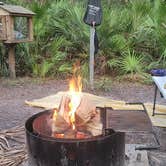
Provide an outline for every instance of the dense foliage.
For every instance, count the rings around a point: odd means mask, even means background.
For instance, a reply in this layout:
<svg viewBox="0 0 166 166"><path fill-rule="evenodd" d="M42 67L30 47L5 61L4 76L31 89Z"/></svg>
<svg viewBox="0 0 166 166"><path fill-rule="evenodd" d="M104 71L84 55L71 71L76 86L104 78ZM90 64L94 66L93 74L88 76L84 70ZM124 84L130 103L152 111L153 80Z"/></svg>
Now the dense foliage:
<svg viewBox="0 0 166 166"><path fill-rule="evenodd" d="M166 67L166 11L166 2L162 0L137 0L125 1L102 0L103 12L103 21L101 26L97 28L100 44L100 50L95 59L95 69L96 73L100 74L133 75L140 75L145 76L148 71L153 68L162 68ZM34 42L29 44L26 43L18 45L16 50L17 66L17 75L28 75L44 77L49 76L61 76L70 74L72 65L75 61L80 60L84 77L88 76L89 40L89 27L83 23L82 19L86 8L86 3L78 0L6 0L5 3L19 4L30 9L36 13L34 20ZM7 54L2 44L0 47L0 75L7 75Z"/></svg>

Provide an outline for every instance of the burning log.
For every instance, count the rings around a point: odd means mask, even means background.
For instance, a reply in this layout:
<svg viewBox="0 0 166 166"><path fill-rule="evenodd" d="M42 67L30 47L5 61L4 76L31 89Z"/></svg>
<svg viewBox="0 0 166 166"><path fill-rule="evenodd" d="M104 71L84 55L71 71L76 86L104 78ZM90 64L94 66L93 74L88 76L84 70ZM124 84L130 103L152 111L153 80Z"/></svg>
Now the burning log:
<svg viewBox="0 0 166 166"><path fill-rule="evenodd" d="M71 110L70 109L71 97L69 93L65 93L67 94L63 96L58 110L55 110L52 120L52 130L53 136L59 138L63 137L72 138L78 137L80 138L86 136L84 137L88 137L89 134L86 133L90 133L90 135L95 136L102 134L102 124L100 120L100 114L96 109L96 107L92 104L87 96L82 96L77 108L76 107L75 113L74 128L73 130L70 114Z"/></svg>
<svg viewBox="0 0 166 166"><path fill-rule="evenodd" d="M69 101L70 101L68 97L67 96L63 96L58 110L54 110L54 112L52 122L52 132L58 133L62 133L68 129L70 128L69 119L67 115L67 114L69 111Z"/></svg>
<svg viewBox="0 0 166 166"><path fill-rule="evenodd" d="M76 116L76 124L78 127L78 129L82 127L86 127L86 130L90 132L93 136L96 136L102 134L102 124L100 120L100 113L96 108L90 101L92 101L88 98L90 97L84 96L83 96L81 100L81 102L78 108L77 107Z"/></svg>
<svg viewBox="0 0 166 166"><path fill-rule="evenodd" d="M76 111L76 114L79 118L78 117L79 121L77 123L78 126L81 126L87 123L96 116L97 112L96 111L96 107L92 104L87 96L83 96L81 99L80 105L78 107Z"/></svg>
<svg viewBox="0 0 166 166"><path fill-rule="evenodd" d="M64 136L64 138L77 138L77 134L79 138L84 136L87 137L90 135L93 136L101 135L102 133L102 124L100 121L100 114L96 109L95 105L93 105L89 97L83 95L82 90L82 85L81 78L77 69L77 64L74 68L73 72L73 76L69 84L69 91L65 93L62 97L59 107L59 109L54 111L52 119L52 135L57 138ZM77 132L81 132L81 134L79 133Z"/></svg>

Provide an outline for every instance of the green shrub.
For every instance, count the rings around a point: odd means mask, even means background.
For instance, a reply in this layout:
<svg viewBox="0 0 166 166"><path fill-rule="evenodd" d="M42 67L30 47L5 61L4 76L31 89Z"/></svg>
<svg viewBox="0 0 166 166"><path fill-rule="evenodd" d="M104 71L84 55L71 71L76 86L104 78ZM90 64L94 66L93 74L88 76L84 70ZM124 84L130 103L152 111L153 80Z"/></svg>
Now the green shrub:
<svg viewBox="0 0 166 166"><path fill-rule="evenodd" d="M132 0L127 2L123 1L107 0L102 0L103 12L103 20L101 26L97 27L100 48L99 52L95 57L95 62L96 73L101 73L101 75L116 72L116 75L127 74L133 74L146 75L145 72L150 70L153 68L166 67L166 63L165 59L166 55L166 4L164 0L157 0L153 1L149 0ZM36 13L34 20L34 42L27 44L19 44L16 49L16 60L17 74L21 76L24 75L32 75L41 77L54 76L61 76L71 74L70 70L73 63L79 59L82 67L82 72L87 81L88 73L89 45L89 26L85 25L83 21L83 17L86 9L86 3L79 0L46 0L48 1L36 0L6 0L7 3L21 5L30 9ZM0 75L8 75L8 71L7 56L3 46L0 44Z"/></svg>
<svg viewBox="0 0 166 166"><path fill-rule="evenodd" d="M132 51L128 50L119 61L119 66L121 71L120 72L124 74L134 74L143 72L143 58L135 53L134 51L130 52Z"/></svg>

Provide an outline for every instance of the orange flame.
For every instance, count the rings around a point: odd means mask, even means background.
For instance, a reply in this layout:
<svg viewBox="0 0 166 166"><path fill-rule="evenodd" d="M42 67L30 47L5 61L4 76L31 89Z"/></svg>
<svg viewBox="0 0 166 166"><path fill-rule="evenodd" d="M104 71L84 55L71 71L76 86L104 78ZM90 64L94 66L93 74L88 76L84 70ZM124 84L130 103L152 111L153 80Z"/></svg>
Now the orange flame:
<svg viewBox="0 0 166 166"><path fill-rule="evenodd" d="M56 111L58 110L54 109L53 117L53 121L56 121L58 112Z"/></svg>
<svg viewBox="0 0 166 166"><path fill-rule="evenodd" d="M69 105L70 110L69 115L70 120L72 127L72 128L74 131L76 127L75 126L75 114L79 105L80 105L81 100L82 84L82 80L80 76L76 77L74 77L70 80L69 89L69 93L71 97L69 98L71 99Z"/></svg>
<svg viewBox="0 0 166 166"><path fill-rule="evenodd" d="M79 70L78 65L74 65L73 74L73 76L69 83L69 92L67 94L70 99L69 104L68 103L69 109L67 113L66 111L67 115L66 114L64 115L63 113L63 116L66 121L66 122L70 124L73 130L77 129L76 128L75 123L75 114L77 110L78 106L79 107L81 100L82 92L81 94L82 90L82 80L81 76L76 72ZM55 122L57 120L58 112L57 110L54 110L53 117L53 121ZM66 116L68 117L65 117Z"/></svg>

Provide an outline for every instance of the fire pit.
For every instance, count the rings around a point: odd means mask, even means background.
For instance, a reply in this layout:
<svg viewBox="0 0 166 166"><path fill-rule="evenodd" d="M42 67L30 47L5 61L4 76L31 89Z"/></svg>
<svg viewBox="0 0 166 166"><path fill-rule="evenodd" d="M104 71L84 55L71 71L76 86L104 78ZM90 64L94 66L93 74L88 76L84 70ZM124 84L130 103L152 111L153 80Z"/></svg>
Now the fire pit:
<svg viewBox="0 0 166 166"><path fill-rule="evenodd" d="M29 165L32 166L103 166L124 166L124 150L125 148L124 133L120 132L116 132L110 129L103 131L103 134L96 136L92 136L76 138L55 138L52 134L50 127L46 121L53 114L54 110L49 110L37 114L28 119L25 126L26 126L27 143L29 154Z"/></svg>
<svg viewBox="0 0 166 166"><path fill-rule="evenodd" d="M107 129L106 120L106 109L100 108L96 108L88 97L84 96L82 92L82 88L81 77L77 73L75 68L74 71L74 75L70 82L69 90L62 98L58 109L49 110L35 115L28 119L26 123L26 128L27 142L29 153L29 165L32 166L103 166L124 166L124 150L125 148L124 133L120 132L116 132L111 129Z"/></svg>

